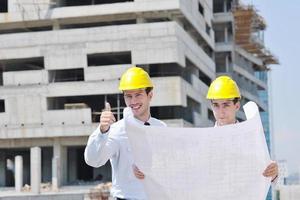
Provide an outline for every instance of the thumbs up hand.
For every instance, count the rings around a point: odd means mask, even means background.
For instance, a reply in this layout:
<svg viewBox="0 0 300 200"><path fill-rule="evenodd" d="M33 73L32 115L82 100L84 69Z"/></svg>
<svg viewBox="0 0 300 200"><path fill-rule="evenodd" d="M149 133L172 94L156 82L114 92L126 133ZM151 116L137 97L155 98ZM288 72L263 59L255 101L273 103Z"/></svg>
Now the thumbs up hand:
<svg viewBox="0 0 300 200"><path fill-rule="evenodd" d="M105 106L104 111L111 111L111 107L109 103L110 102L105 102Z"/></svg>
<svg viewBox="0 0 300 200"><path fill-rule="evenodd" d="M101 114L100 119L100 129L101 133L106 133L109 129L112 123L113 124L116 120L112 112L111 111L111 107L109 103L107 102L105 102L105 107Z"/></svg>

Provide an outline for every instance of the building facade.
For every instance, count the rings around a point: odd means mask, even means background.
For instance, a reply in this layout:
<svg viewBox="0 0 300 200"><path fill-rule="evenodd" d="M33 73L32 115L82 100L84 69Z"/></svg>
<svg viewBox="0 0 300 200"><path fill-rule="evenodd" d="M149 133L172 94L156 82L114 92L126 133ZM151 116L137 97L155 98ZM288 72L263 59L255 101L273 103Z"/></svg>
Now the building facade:
<svg viewBox="0 0 300 200"><path fill-rule="evenodd" d="M117 118L122 118L122 110L125 106L122 95L118 89L118 84L121 74L133 65L144 67L153 79L155 87L151 111L152 115L163 120L170 126L190 126L203 127L213 125L213 114L206 98L206 93L211 81L221 74L227 74L233 77L241 88L243 102L251 100L256 102L262 112L266 112L268 105L259 97L259 91L267 91L267 83L255 76L255 72L263 72L267 70L267 65L277 63L276 59L266 50L259 39L263 26L261 19L256 12L249 17L249 9L242 6L240 2L219 0L85 0L0 0L0 183L0 187L15 186L14 173L15 157L20 154L23 159L23 184L31 184L31 168L41 169L41 182L50 182L56 187L89 183L99 179L109 181L111 177L109 163L105 166L95 169L84 164L83 153L88 136L98 127L99 117L105 101L109 101ZM247 21L248 31L245 38L240 16L258 19L255 29ZM29 159L34 156L40 158L41 162L37 164ZM34 155L33 146L41 149L40 154ZM238 116L240 120L245 120L241 111Z"/></svg>

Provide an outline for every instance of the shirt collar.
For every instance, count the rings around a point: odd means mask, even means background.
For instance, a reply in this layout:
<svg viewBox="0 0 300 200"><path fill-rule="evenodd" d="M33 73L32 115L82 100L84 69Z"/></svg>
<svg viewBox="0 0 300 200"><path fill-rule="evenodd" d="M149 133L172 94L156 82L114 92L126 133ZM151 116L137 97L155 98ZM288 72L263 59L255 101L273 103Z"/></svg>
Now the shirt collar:
<svg viewBox="0 0 300 200"><path fill-rule="evenodd" d="M214 127L219 127L219 125L218 125L216 120ZM236 120L235 124L238 123L240 122L237 120Z"/></svg>
<svg viewBox="0 0 300 200"><path fill-rule="evenodd" d="M144 125L145 122L138 119L134 117L134 118L139 124ZM150 116L148 120L146 122L150 123L151 126L151 123L153 120L154 119Z"/></svg>

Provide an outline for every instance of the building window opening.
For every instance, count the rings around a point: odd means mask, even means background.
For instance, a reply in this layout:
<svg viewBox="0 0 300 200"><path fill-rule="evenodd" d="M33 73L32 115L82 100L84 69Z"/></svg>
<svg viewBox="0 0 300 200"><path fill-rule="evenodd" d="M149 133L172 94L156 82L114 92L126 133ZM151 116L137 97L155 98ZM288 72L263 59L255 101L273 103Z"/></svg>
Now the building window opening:
<svg viewBox="0 0 300 200"><path fill-rule="evenodd" d="M64 0L66 1L62 1L61 6L75 6L90 5L107 4L117 3L128 2L132 2L135 0Z"/></svg>
<svg viewBox="0 0 300 200"><path fill-rule="evenodd" d="M0 13L7 13L8 11L8 0L1 0L0 3Z"/></svg>
<svg viewBox="0 0 300 200"><path fill-rule="evenodd" d="M103 95L97 95L79 96L75 96L53 97L48 97L47 100L47 109L50 110L76 109L91 108L92 114L92 122L97 123L99 124L101 111L104 109L106 101L110 103L112 111L114 114L116 119L120 120L123 116L123 110L126 106L122 94L105 94Z"/></svg>
<svg viewBox="0 0 300 200"><path fill-rule="evenodd" d="M127 64L131 64L132 60L131 59L131 52L115 52L113 53L104 53L90 54L87 56L88 62L88 66L103 66L110 65Z"/></svg>
<svg viewBox="0 0 300 200"><path fill-rule="evenodd" d="M203 5L199 2L198 7L199 13L204 16L204 9Z"/></svg>
<svg viewBox="0 0 300 200"><path fill-rule="evenodd" d="M84 158L84 151L85 147L83 146L72 146L67 148L67 173L68 171L67 180L67 184L70 185L82 185L83 183L94 182L104 182L111 181L111 169L110 162L107 162L105 165L98 168L94 168L86 164Z"/></svg>
<svg viewBox="0 0 300 200"><path fill-rule="evenodd" d="M0 60L0 65L1 67L3 72L16 71L36 70L40 70L44 69L44 58L42 57L33 57L31 58L10 59L4 60Z"/></svg>
<svg viewBox="0 0 300 200"><path fill-rule="evenodd" d="M0 113L3 112L5 112L5 101L0 99Z"/></svg>
<svg viewBox="0 0 300 200"><path fill-rule="evenodd" d="M62 70L49 70L49 81L50 83L55 82L62 82L79 81L84 81L84 73L83 69L66 69Z"/></svg>

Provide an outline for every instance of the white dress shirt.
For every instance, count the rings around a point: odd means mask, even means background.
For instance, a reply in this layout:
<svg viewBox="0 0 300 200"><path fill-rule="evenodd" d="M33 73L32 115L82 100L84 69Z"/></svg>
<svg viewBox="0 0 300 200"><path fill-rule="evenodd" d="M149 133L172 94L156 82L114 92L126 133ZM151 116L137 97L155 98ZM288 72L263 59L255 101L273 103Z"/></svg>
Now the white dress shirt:
<svg viewBox="0 0 300 200"><path fill-rule="evenodd" d="M111 164L112 168L112 188L111 193L113 197L125 198L132 200L142 200L147 199L141 181L136 178L133 173L132 165L134 164L133 156L131 151L127 134L125 131L125 126L124 119L123 119L113 124L112 124L108 132L103 134L100 131L100 127L97 128L90 136L87 143L84 154L85 160L88 165L95 167L99 167L103 165L110 159ZM151 126L166 126L165 123L157 119L151 117L148 121ZM135 120L139 123L143 124L145 123L135 118L131 120Z"/></svg>

